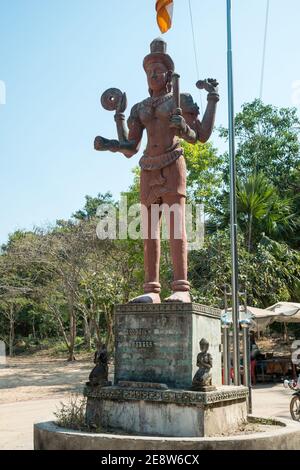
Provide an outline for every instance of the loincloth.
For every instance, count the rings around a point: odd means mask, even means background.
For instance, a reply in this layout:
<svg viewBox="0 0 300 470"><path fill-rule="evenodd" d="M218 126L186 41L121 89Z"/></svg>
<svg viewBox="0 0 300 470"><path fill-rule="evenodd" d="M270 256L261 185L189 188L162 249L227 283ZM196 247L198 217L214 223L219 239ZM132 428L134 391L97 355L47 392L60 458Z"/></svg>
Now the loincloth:
<svg viewBox="0 0 300 470"><path fill-rule="evenodd" d="M140 161L141 168L140 185L140 195L141 203L147 207L148 207L152 204L158 203L161 199L163 202L163 196L167 194L174 194L186 197L186 166L182 148L177 148L177 149L157 157L147 157L145 154Z"/></svg>

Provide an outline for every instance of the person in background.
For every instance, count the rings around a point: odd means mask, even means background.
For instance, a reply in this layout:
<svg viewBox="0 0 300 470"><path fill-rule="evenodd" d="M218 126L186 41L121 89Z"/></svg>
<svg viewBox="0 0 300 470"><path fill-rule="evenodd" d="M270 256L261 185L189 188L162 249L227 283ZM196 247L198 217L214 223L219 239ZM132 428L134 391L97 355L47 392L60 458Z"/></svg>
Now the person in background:
<svg viewBox="0 0 300 470"><path fill-rule="evenodd" d="M256 385L256 362L258 357L260 353L260 351L255 341L255 337L254 332L251 332L250 339L250 365L251 379L251 383L252 385Z"/></svg>

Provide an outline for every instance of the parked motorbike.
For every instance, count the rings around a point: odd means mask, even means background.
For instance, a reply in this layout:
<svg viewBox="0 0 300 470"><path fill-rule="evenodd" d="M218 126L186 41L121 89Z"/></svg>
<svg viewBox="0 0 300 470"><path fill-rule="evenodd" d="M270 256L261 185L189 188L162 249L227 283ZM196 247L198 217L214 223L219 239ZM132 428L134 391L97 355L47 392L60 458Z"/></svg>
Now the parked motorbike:
<svg viewBox="0 0 300 470"><path fill-rule="evenodd" d="M293 396L290 403L290 411L292 419L296 421L300 421L300 376L299 374L298 380L285 380L284 383L285 388L289 388L294 391Z"/></svg>

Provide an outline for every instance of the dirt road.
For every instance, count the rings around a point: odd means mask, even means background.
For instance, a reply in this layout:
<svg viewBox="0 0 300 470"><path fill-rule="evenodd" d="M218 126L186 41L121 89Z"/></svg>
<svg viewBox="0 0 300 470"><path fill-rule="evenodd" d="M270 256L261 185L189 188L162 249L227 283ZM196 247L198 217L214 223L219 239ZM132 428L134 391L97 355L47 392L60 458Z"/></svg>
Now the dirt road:
<svg viewBox="0 0 300 470"><path fill-rule="evenodd" d="M63 359L54 359L34 356L29 358L23 357L19 357L12 360L8 359L8 367L0 370L0 405L4 403L11 403L35 399L52 398L81 390L83 385L88 378L89 373L93 365L91 361L86 360L82 361L68 362Z"/></svg>

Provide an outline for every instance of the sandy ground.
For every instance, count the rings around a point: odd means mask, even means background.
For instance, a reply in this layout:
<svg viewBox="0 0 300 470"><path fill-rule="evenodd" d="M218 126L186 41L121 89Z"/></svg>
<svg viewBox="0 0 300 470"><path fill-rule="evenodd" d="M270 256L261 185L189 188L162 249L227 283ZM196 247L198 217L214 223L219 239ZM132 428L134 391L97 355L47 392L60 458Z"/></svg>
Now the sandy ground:
<svg viewBox="0 0 300 470"><path fill-rule="evenodd" d="M20 357L13 359L8 359L7 367L0 370L0 405L4 404L37 399L53 398L63 396L69 393L81 392L84 383L88 380L88 376L93 366L92 360L83 360L72 362L68 362L63 359L53 359L36 356L28 357Z"/></svg>
<svg viewBox="0 0 300 470"><path fill-rule="evenodd" d="M8 367L0 369L0 449L15 450L33 449L32 432L34 423L51 420L54 418L53 413L59 406L61 401L66 402L72 393L80 393L88 377L90 371L93 366L92 360L87 359L69 363L62 359L52 359L40 357L20 357L8 361ZM253 392L253 414L257 416L276 416L290 419L289 406L292 391L284 389L281 384L265 384L256 386Z"/></svg>

